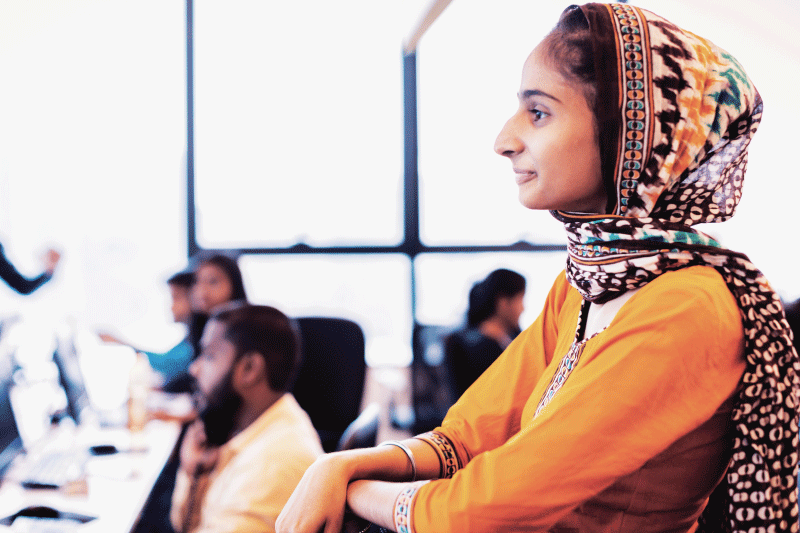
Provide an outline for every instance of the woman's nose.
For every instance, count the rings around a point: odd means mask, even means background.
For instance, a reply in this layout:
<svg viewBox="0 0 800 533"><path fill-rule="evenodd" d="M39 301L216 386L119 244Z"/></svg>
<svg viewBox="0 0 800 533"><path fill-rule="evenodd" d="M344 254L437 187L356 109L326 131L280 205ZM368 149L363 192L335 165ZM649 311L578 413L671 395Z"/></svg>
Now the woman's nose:
<svg viewBox="0 0 800 533"><path fill-rule="evenodd" d="M514 115L507 121L497 136L494 146L494 150L498 155L510 157L522 151L523 147L516 132L515 122L517 117Z"/></svg>

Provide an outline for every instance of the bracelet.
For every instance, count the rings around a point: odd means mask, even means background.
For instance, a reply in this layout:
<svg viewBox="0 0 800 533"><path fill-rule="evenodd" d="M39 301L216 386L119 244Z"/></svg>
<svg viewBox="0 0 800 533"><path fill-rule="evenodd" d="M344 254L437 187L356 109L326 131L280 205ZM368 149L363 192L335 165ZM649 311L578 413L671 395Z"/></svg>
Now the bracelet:
<svg viewBox="0 0 800 533"><path fill-rule="evenodd" d="M440 460L440 478L450 479L462 466L460 460L450 440L442 434L435 431L431 431L414 437L415 439L424 441L435 450Z"/></svg>
<svg viewBox="0 0 800 533"><path fill-rule="evenodd" d="M382 443L378 446L386 446L386 445L398 447L400 449L405 453L411 465L412 469L412 475L411 482L416 481L417 477L417 468L415 460L413 454L409 448L404 444L398 441L390 440Z"/></svg>
<svg viewBox="0 0 800 533"><path fill-rule="evenodd" d="M440 479L444 477L445 467L442 457L442 455L438 447L427 438L427 434L423 434L413 437L413 438L422 442L428 445L434 452L438 458L440 467L439 472L437 479Z"/></svg>

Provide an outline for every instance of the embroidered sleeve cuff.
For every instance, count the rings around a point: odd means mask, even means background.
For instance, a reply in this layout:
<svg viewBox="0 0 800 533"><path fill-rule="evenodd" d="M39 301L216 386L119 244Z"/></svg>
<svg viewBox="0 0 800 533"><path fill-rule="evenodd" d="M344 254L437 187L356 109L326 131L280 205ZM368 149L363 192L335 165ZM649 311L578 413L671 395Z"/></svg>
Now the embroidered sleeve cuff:
<svg viewBox="0 0 800 533"><path fill-rule="evenodd" d="M462 466L454 447L451 442L447 437L440 433L433 431L418 435L414 438L421 440L431 446L438 455L440 464L440 469L439 478L451 478Z"/></svg>
<svg viewBox="0 0 800 533"><path fill-rule="evenodd" d="M420 487L429 481L421 481L411 484L400 493L395 503L394 512L394 528L397 533L414 533L414 530L411 517L411 512L415 497L417 492Z"/></svg>

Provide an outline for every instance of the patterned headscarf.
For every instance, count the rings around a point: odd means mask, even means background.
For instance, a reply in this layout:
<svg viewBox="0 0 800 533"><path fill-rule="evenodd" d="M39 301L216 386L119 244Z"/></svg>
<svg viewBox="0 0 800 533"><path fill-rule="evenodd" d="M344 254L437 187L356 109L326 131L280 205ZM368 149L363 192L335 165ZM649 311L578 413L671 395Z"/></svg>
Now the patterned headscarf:
<svg viewBox="0 0 800 533"><path fill-rule="evenodd" d="M569 237L567 277L588 302L605 302L628 290L641 287L664 272L696 265L713 266L722 276L739 305L745 337L746 368L732 418L735 429L732 458L725 478L713 495L701 518L701 531L780 531L798 531L797 478L799 379L800 366L780 299L746 256L725 249L708 236L692 228L693 224L724 221L732 216L740 198L747 159L747 147L760 121L762 109L761 97L737 61L724 50L650 12L625 4L588 4L580 7L589 22L597 76L598 104L594 110L600 125L601 158L609 203L608 215L587 215L557 211L552 214L565 224Z"/></svg>

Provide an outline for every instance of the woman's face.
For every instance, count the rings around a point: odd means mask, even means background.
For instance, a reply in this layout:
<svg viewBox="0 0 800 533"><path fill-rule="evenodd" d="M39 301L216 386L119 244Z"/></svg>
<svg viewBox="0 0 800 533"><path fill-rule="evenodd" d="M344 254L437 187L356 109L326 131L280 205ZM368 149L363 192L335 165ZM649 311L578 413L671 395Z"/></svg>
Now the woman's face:
<svg viewBox="0 0 800 533"><path fill-rule="evenodd" d="M224 270L217 266L212 264L202 264L196 271L196 280L193 289L195 302L201 312L209 313L216 307L231 300L233 291L231 282Z"/></svg>
<svg viewBox="0 0 800 533"><path fill-rule="evenodd" d="M511 331L519 327L519 321L521 316L525 309L524 303L525 291L513 296L499 297L497 301L495 314L500 318L507 330Z"/></svg>
<svg viewBox="0 0 800 533"><path fill-rule="evenodd" d="M520 203L531 209L554 210L589 213L604 213L606 208L606 193L602 182L599 142L593 114L580 86L569 83L551 64L540 44L525 61L519 95L519 107L500 132L495 143L495 151L511 160L519 190Z"/></svg>

